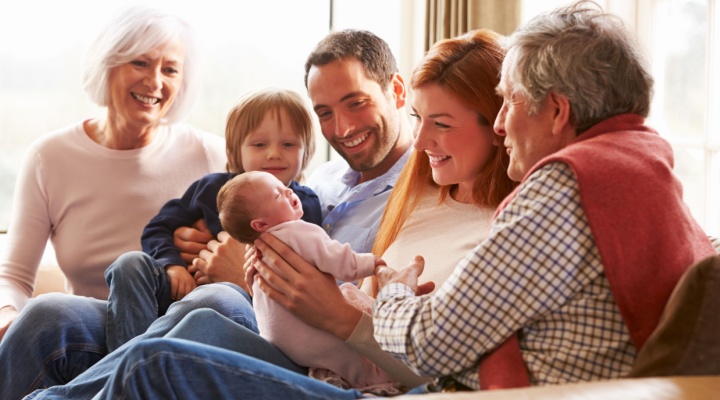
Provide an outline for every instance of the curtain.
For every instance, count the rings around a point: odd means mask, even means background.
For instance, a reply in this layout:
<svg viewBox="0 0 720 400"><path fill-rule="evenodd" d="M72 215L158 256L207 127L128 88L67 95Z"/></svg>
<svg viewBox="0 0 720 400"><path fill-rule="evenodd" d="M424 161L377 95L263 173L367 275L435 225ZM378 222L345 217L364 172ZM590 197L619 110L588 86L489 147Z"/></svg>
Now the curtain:
<svg viewBox="0 0 720 400"><path fill-rule="evenodd" d="M521 0L426 0L426 18L425 50L429 49L436 41L453 37L474 29L485 28L493 30L504 35L509 35L519 26L521 15Z"/></svg>

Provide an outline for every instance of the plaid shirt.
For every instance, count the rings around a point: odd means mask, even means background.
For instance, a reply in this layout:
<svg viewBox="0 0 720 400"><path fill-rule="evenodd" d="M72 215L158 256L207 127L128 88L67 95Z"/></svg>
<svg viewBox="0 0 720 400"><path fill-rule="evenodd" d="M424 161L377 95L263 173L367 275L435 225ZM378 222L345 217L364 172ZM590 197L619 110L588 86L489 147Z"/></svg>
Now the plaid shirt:
<svg viewBox="0 0 720 400"><path fill-rule="evenodd" d="M577 182L570 168L565 163L550 163L532 174L523 184L517 195L498 216L488 237L460 262L451 275L434 294L416 297L408 287L398 283L388 285L379 293L373 310L375 336L382 348L416 369L422 376L451 376L467 386L478 390L477 366L479 357L499 345L514 332L520 330L520 346L533 385L616 378L628 373L637 353L614 299L581 203Z"/></svg>

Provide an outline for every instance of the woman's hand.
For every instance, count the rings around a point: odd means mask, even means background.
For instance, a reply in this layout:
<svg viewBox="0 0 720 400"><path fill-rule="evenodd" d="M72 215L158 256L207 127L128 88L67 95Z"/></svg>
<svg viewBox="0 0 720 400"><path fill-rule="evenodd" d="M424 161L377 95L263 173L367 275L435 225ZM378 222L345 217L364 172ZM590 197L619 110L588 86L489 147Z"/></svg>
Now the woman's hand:
<svg viewBox="0 0 720 400"><path fill-rule="evenodd" d="M353 332L362 315L361 312L345 301L334 277L320 271L314 266L308 263L284 243L268 233L263 233L255 243L255 247L262 255L262 259L257 259L254 265L259 275L259 287L270 298L284 307L307 324L326 331L343 340L347 339ZM266 263L272 263L272 268Z"/></svg>
<svg viewBox="0 0 720 400"><path fill-rule="evenodd" d="M0 341L3 338L13 321L18 317L19 313L13 306L7 306L0 308Z"/></svg>
<svg viewBox="0 0 720 400"><path fill-rule="evenodd" d="M193 260L199 256L200 251L206 249L208 242L214 239L214 237L208 228L204 220L200 219L194 223L192 227L181 227L175 230L173 236L175 246L180 252L182 258L188 266L192 264Z"/></svg>
<svg viewBox="0 0 720 400"><path fill-rule="evenodd" d="M423 257L418 255L413 260L408 266L399 271L396 271L385 265L377 265L375 271L378 283L378 292L387 285L393 283L399 283L407 286L417 295L427 294L433 291L435 286L433 282L428 282L421 285L417 282L424 269L424 261Z"/></svg>
<svg viewBox="0 0 720 400"><path fill-rule="evenodd" d="M244 245L231 237L227 232L223 231L218 234L217 240L210 240L207 244L207 249L201 250L197 258L193 260L192 266L188 268L188 271L193 274L198 285L214 282L230 282L236 284L247 291L242 267L245 261L244 256Z"/></svg>

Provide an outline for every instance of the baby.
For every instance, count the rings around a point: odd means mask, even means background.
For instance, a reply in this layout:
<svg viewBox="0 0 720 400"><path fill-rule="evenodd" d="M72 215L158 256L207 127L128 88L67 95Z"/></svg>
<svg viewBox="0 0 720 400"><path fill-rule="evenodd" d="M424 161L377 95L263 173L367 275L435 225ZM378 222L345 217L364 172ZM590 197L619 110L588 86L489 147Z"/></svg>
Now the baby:
<svg viewBox="0 0 720 400"><path fill-rule="evenodd" d="M303 210L296 195L271 174L258 171L250 171L237 176L225 184L218 194L218 210L223 229L240 242L251 243L263 232L271 233L291 247L306 260L320 270L332 274L337 280L352 281L372 275L376 266L385 263L371 253L354 253L350 246L331 239L321 227L302 221ZM275 345L297 364L310 367L310 375L324 379L339 386L359 388L396 385L393 379L373 363L333 335L305 324L280 305L269 299L257 286L257 279L253 288L253 304L256 314L260 335ZM346 299L357 308L371 313L372 299L349 282L340 286Z"/></svg>

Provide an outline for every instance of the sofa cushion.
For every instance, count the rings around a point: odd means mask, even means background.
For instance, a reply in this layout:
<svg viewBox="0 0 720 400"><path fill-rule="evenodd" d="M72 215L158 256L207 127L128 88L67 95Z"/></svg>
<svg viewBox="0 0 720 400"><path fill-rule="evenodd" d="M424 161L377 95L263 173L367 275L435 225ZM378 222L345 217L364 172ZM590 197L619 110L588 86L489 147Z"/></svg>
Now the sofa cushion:
<svg viewBox="0 0 720 400"><path fill-rule="evenodd" d="M658 325L639 353L630 375L632 377L699 375L720 375L720 257L716 256L707 258L689 268L677 284L664 310Z"/></svg>

